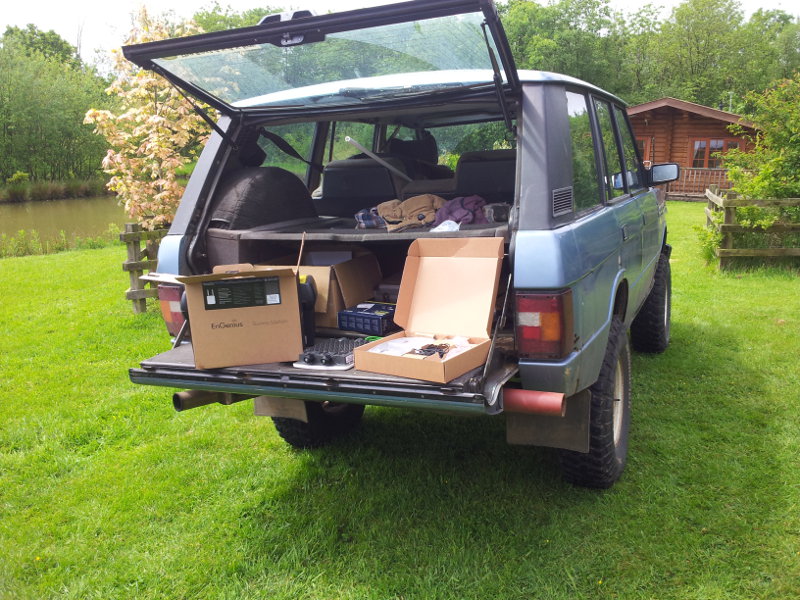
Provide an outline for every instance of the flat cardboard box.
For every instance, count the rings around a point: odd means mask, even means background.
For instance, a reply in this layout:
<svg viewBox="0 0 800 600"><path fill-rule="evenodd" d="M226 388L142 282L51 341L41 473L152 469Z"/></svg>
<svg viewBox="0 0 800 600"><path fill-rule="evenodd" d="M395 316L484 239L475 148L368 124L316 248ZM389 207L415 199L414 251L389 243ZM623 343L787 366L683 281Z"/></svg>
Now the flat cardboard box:
<svg viewBox="0 0 800 600"><path fill-rule="evenodd" d="M394 321L405 330L355 349L355 369L445 383L485 363L490 347L490 331L495 304L504 248L504 238L432 238L415 240L410 246L402 278ZM440 358L437 354L420 359L402 356L392 356L370 352L372 348L393 338L424 335L440 339L449 336L464 336L477 345L456 356Z"/></svg>
<svg viewBox="0 0 800 600"><path fill-rule="evenodd" d="M288 361L294 361L302 351L302 346L297 285L294 271L288 267L256 268L248 264L217 266L212 274L193 276L175 276L176 280L185 284L193 350L196 368L205 369Z"/></svg>
<svg viewBox="0 0 800 600"><path fill-rule="evenodd" d="M315 305L315 323L317 327L338 328L338 312L372 298L374 288L381 280L380 267L375 256L367 251L359 254L349 251L321 251L313 250L305 253L303 263L299 268L298 275L309 275L313 277L317 294ZM277 264L293 264L291 257L279 260Z"/></svg>

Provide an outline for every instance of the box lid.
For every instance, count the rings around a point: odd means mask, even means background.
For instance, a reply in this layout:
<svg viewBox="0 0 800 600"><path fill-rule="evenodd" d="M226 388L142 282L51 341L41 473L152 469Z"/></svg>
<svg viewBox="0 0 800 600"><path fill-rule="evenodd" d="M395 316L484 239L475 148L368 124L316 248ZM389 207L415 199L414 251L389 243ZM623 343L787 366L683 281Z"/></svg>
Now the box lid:
<svg viewBox="0 0 800 600"><path fill-rule="evenodd" d="M209 274L186 276L175 276L175 280L182 283L193 283L224 280L233 276L256 277L294 276L294 271L289 267L255 267L251 264L247 263L241 264L217 266L213 268L213 273Z"/></svg>
<svg viewBox="0 0 800 600"><path fill-rule="evenodd" d="M454 335L473 337L489 337L495 303L504 248L504 238L442 238L416 239L410 246L402 278L394 321L408 332Z"/></svg>

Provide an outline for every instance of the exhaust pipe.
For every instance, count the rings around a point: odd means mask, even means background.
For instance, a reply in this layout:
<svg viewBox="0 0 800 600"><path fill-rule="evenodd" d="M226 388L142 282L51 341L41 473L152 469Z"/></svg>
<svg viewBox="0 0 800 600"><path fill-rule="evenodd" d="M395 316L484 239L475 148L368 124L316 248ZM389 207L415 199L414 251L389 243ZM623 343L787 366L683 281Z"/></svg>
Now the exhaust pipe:
<svg viewBox="0 0 800 600"><path fill-rule="evenodd" d="M503 406L505 411L515 413L533 414L564 417L566 408L565 396L563 393L545 392L507 387L503 389Z"/></svg>
<svg viewBox="0 0 800 600"><path fill-rule="evenodd" d="M173 393L173 405L176 411L180 412L214 403L219 403L225 405L229 405L250 398L254 396L199 390L187 390Z"/></svg>

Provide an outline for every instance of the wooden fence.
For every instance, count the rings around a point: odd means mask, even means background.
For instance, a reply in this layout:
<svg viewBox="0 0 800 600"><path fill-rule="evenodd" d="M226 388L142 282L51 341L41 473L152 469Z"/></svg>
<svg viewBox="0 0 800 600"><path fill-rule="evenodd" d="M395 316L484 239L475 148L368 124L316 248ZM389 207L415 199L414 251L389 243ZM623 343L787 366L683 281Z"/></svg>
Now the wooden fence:
<svg viewBox="0 0 800 600"><path fill-rule="evenodd" d="M712 185L705 193L708 203L705 210L707 218L707 226L716 228L722 235L722 243L716 251L720 268L724 269L729 266L731 259L738 257L800 257L800 247L750 248L734 248L733 234L742 232L755 233L781 233L800 232L800 223L776 223L769 227L763 228L746 227L738 224L736 216L736 209L740 207L756 206L761 207L775 207L800 206L800 198L772 199L743 199L729 192L726 197L721 197L718 186ZM718 211L723 211L723 223L715 223L712 217Z"/></svg>
<svg viewBox="0 0 800 600"><path fill-rule="evenodd" d="M132 300L134 313L142 313L146 311L146 298L156 298L158 294L157 288L150 287L150 282L143 281L139 278L147 271L154 271L157 267L157 255L160 241L167 233L166 229L150 231L142 230L140 224L125 224L125 230L120 235L120 240L127 245L127 259L123 264L123 270L128 272L130 277L130 287L126 292L126 299ZM145 242L145 248L141 247L141 242Z"/></svg>
<svg viewBox="0 0 800 600"><path fill-rule="evenodd" d="M666 184L666 192L668 196L675 197L682 197L702 199L706 190L712 186L717 186L718 189L725 190L730 189L732 183L728 180L727 173L727 169L691 168L684 167L680 167L680 179Z"/></svg>

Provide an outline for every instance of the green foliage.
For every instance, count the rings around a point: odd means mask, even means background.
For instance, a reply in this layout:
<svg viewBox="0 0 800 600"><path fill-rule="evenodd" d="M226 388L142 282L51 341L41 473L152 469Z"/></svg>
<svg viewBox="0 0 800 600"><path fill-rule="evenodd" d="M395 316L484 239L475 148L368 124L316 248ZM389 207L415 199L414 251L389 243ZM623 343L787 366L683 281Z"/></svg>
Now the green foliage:
<svg viewBox="0 0 800 600"><path fill-rule="evenodd" d="M0 202L12 202L35 201L98 196L109 193L107 192L104 179L97 177L89 179L71 179L63 181L35 181L19 180L0 187Z"/></svg>
<svg viewBox="0 0 800 600"><path fill-rule="evenodd" d="M215 2L210 6L205 8L195 13L192 18L195 23L204 31L211 32L257 25L258 22L266 15L282 11L284 9L267 7L249 9L239 12L234 11L231 6L221 7L219 2Z"/></svg>
<svg viewBox="0 0 800 600"><path fill-rule="evenodd" d="M666 19L661 20L655 6L648 3L629 15L612 11L606 0L562 0L546 5L524 0L510 0L500 11L518 67L565 73L595 83L634 104L668 96L738 111L744 108L740 99L750 90L764 90L775 78L788 77L800 67L800 19L780 10L759 10L745 21L739 0L686 0L675 7Z"/></svg>
<svg viewBox="0 0 800 600"><path fill-rule="evenodd" d="M716 212L711 217L712 225L703 226L695 225L692 229L696 232L700 248L700 252L706 263L711 263L717 259L716 250L720 247L723 240L723 236L715 226L722 222L722 212Z"/></svg>
<svg viewBox="0 0 800 600"><path fill-rule="evenodd" d="M24 50L27 55L38 54L47 59L76 68L80 67L80 60L77 53L77 49L52 30L46 32L39 30L34 24L28 24L24 29L9 25L2 37L2 43L6 45L10 44L17 45Z"/></svg>
<svg viewBox="0 0 800 600"><path fill-rule="evenodd" d="M10 184L20 183L24 183L30 181L30 177L29 173L18 171L6 179L6 182Z"/></svg>
<svg viewBox="0 0 800 600"><path fill-rule="evenodd" d="M800 70L791 78L780 81L762 93L751 92L746 98L748 109L745 115L753 124L757 132L753 140L755 146L752 152L746 153L740 151L727 153L722 164L730 169L729 176L739 194L752 198L779 198L800 197ZM781 211L780 217L792 218L795 211Z"/></svg>
<svg viewBox="0 0 800 600"><path fill-rule="evenodd" d="M42 241L37 230L19 230L16 235L0 234L0 258L16 257L52 254L72 250L98 249L121 244L119 237L119 227L114 224L110 224L105 232L95 236L79 236L75 235L68 237L62 229L57 238L53 240Z"/></svg>
<svg viewBox="0 0 800 600"><path fill-rule="evenodd" d="M103 94L104 82L93 70L76 62L72 47L52 32L43 33L31 26L24 30L10 27L0 39L0 157L0 180L4 181L18 171L26 172L35 181L89 177L96 174L104 151L102 142L92 135L91 127L82 124L83 114L90 105L98 103L105 105L109 102Z"/></svg>

